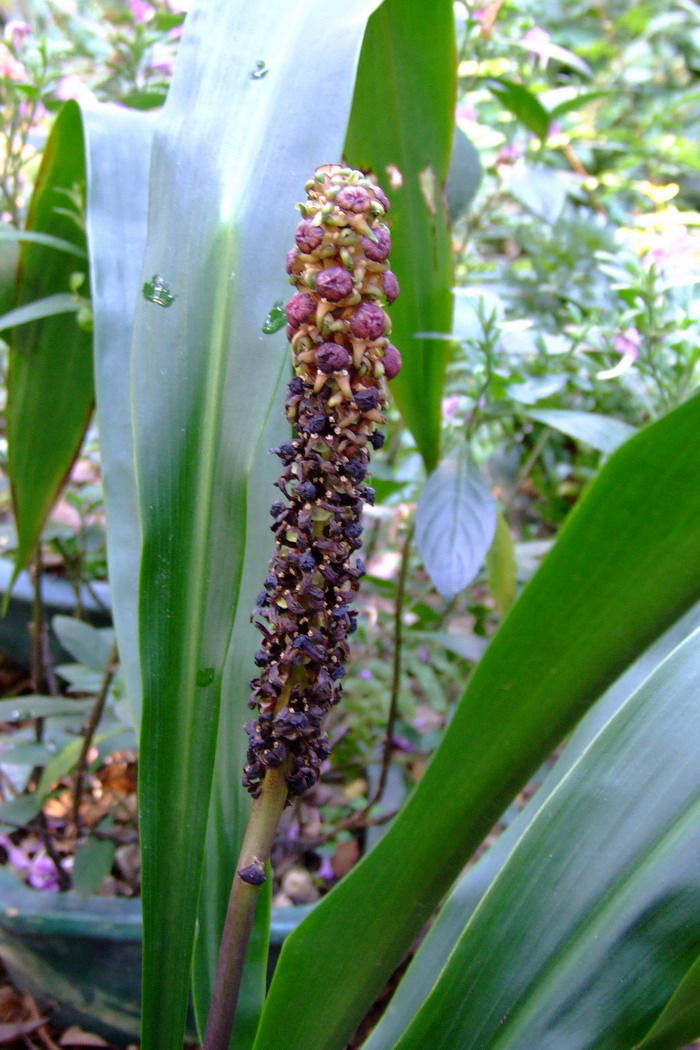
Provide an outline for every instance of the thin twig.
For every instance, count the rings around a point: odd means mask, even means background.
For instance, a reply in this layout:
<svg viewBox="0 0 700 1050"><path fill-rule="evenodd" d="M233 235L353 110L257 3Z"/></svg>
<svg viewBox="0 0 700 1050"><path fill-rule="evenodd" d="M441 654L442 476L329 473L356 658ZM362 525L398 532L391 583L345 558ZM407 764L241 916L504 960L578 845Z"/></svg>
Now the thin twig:
<svg viewBox="0 0 700 1050"><path fill-rule="evenodd" d="M398 703L401 682L402 656L403 615L407 573L414 528L413 520L409 526L402 546L400 568L396 595L394 616L392 681L390 702L382 753L382 762L377 786L362 815L365 816L381 799L385 790L393 753L393 742L394 730L398 712Z"/></svg>
<svg viewBox="0 0 700 1050"><path fill-rule="evenodd" d="M219 954L210 1009L203 1044L203 1050L227 1050L232 1032L247 944L249 939L260 887L265 880L265 867L268 861L280 817L286 803L288 791L286 777L289 760L286 760L277 770L268 770L262 783L260 796L254 801L232 884Z"/></svg>
<svg viewBox="0 0 700 1050"><path fill-rule="evenodd" d="M72 818L75 826L79 831L80 823L80 815L79 808L88 762L88 756L97 727L101 719L111 683L117 670L118 652L116 640L111 647L98 694L85 726L83 734L83 743L76 767L73 787L72 810Z"/></svg>

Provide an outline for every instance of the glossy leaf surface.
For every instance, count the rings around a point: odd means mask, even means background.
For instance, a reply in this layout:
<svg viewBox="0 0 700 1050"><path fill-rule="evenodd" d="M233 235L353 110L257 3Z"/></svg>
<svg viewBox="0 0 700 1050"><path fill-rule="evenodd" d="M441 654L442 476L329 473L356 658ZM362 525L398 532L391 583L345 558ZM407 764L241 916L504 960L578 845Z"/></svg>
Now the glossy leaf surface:
<svg viewBox="0 0 700 1050"><path fill-rule="evenodd" d="M12 331L8 339L10 346L7 417L8 465L18 537L15 574L26 565L35 548L39 535L80 447L93 404L92 334L78 327L74 311L43 316ZM70 103L59 112L46 144L27 218L28 229L72 243L84 256L86 244L79 211L75 210L75 220L61 212L72 207L65 193L84 191L85 171L82 129L78 108ZM22 241L14 309L57 295L70 295L70 276L74 271L88 272L86 262L39 240Z"/></svg>
<svg viewBox="0 0 700 1050"><path fill-rule="evenodd" d="M403 369L392 383L392 392L429 471L437 465L440 445L440 408L448 346L444 340L416 337L419 332L450 332L452 319L452 251L444 192L452 147L456 82L453 5L445 0L434 0L428 18L423 0L386 0L368 22L344 152L350 165L374 172L393 203L389 215L392 239L391 263L403 292L391 308L392 339L403 355Z"/></svg>
<svg viewBox="0 0 700 1050"><path fill-rule="evenodd" d="M91 260L91 281L94 321L95 385L106 515L111 607L119 646L119 655L134 727L139 728L141 708L141 690L138 647L137 608L141 537L134 464L129 363L133 322L145 245L148 202L148 178L154 117L115 105L103 104L82 109L87 173L87 229Z"/></svg>
<svg viewBox="0 0 700 1050"><path fill-rule="evenodd" d="M560 409L543 409L529 410L527 414L533 419L560 431L605 453L611 453L635 433L636 429L623 421L595 413L591 413Z"/></svg>
<svg viewBox="0 0 700 1050"><path fill-rule="evenodd" d="M274 1045L274 1032L284 1029L287 1050L331 1050L342 1047L465 863L516 793L583 713L625 666L700 595L700 553L695 525L700 511L700 491L687 480L698 475L700 455L694 436L700 423L700 398L696 398L631 439L612 456L571 515L549 555L510 612L480 662L435 755L405 807L376 848L321 903L285 944L263 1015L257 1050ZM334 987L332 1001L324 989Z"/></svg>
<svg viewBox="0 0 700 1050"><path fill-rule="evenodd" d="M279 0L254 11L247 3L204 0L188 14L171 91L153 139L149 227L133 343L132 376L137 472L143 535L143 555L139 612L143 701L140 779L144 923L143 1046L149 1050L181 1045L218 723L223 669L239 592L246 547L247 483L286 350L283 337L263 336L262 327L273 300L286 297L285 255L293 240L296 202L317 165L338 158L350 103L355 66L365 22L377 0L366 0L329 16L326 6L318 0L293 8ZM202 890L215 893L232 877L235 856L221 854L219 879ZM246 692L226 697L239 730L246 717ZM200 934L211 943L218 939L219 925ZM329 78L326 55L333 55L333 76ZM205 914L219 917L219 904Z"/></svg>
<svg viewBox="0 0 700 1050"><path fill-rule="evenodd" d="M437 1050L485 1050L568 1049L618 1050L634 1046L663 1008L696 958L700 908L700 881L697 870L700 841L700 775L695 742L700 731L700 633L695 633L663 663L602 730L554 793L544 799L536 816L472 917L437 984L395 1050L417 1050L429 1044Z"/></svg>

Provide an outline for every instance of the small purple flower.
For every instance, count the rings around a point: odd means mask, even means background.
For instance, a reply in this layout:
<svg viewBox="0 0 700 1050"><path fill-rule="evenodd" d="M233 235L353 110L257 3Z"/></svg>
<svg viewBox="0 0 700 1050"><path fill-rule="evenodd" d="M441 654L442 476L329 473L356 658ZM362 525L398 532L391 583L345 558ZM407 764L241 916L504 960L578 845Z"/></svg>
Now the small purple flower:
<svg viewBox="0 0 700 1050"><path fill-rule="evenodd" d="M336 302L346 298L353 291L353 280L351 274L344 268L340 266L331 266L318 273L316 277L316 290L326 301Z"/></svg>
<svg viewBox="0 0 700 1050"><path fill-rule="evenodd" d="M37 854L32 861L29 871L28 880L29 884L35 888L47 892L58 892L60 888L57 870L52 860L44 854Z"/></svg>
<svg viewBox="0 0 700 1050"><path fill-rule="evenodd" d="M361 246L366 256L371 260L377 262L385 262L389 255L391 250L391 238L388 229L383 226L378 226L374 231L376 238L376 242L364 235L361 239Z"/></svg>
<svg viewBox="0 0 700 1050"><path fill-rule="evenodd" d="M5 25L4 30L4 40L15 52L19 49L31 32L31 27L27 22L19 19L9 19Z"/></svg>
<svg viewBox="0 0 700 1050"><path fill-rule="evenodd" d="M358 673L358 677L364 680L371 680L375 677L370 669L366 668L362 668Z"/></svg>
<svg viewBox="0 0 700 1050"><path fill-rule="evenodd" d="M616 378L628 370L637 359L641 343L641 335L635 327L629 327L623 331L618 331L613 338L613 347L621 356L621 360L613 367L597 373L597 378L602 379Z"/></svg>
<svg viewBox="0 0 700 1050"><path fill-rule="evenodd" d="M453 421L460 407L460 398L456 395L452 395L443 399L441 404L443 417L449 421Z"/></svg>
<svg viewBox="0 0 700 1050"><path fill-rule="evenodd" d="M550 48L551 38L550 34L545 30L538 26L534 26L526 32L521 39L521 43L526 46L531 56L535 57L541 69L545 69L551 56Z"/></svg>

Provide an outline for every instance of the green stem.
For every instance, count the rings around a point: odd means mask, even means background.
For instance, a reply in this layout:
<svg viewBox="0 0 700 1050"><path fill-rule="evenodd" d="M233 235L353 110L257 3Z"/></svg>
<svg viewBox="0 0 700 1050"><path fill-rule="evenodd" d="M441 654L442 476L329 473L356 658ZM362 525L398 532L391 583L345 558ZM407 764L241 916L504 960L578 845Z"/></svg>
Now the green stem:
<svg viewBox="0 0 700 1050"><path fill-rule="evenodd" d="M80 812L80 804L85 777L88 765L88 758L94 736L102 716L110 687L117 669L118 653L116 640L111 647L98 694L83 731L83 741L79 758L76 767L73 790L72 813L74 826L79 832L81 823Z"/></svg>
<svg viewBox="0 0 700 1050"><path fill-rule="evenodd" d="M251 930L260 887L241 877L241 872L258 870L263 872L269 857L280 817L286 803L288 791L285 778L288 766L286 762L276 770L269 770L262 783L260 797L254 801L232 884L219 954L210 1008L202 1050L227 1050L231 1038L247 945Z"/></svg>

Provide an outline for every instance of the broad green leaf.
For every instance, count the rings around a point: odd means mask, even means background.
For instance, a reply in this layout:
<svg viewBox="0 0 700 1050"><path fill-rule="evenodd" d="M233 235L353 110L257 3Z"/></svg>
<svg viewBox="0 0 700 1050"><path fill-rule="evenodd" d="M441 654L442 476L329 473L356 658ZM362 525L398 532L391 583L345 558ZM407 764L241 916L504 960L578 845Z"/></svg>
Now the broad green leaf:
<svg viewBox="0 0 700 1050"><path fill-rule="evenodd" d="M57 293L16 308L0 317L0 331L16 327L46 318L62 314L77 312L84 304L75 296L70 293Z"/></svg>
<svg viewBox="0 0 700 1050"><path fill-rule="evenodd" d="M514 542L506 519L502 513L498 512L496 516L496 525L493 540L486 556L486 563L489 588L493 596L499 611L503 617L516 598L517 570Z"/></svg>
<svg viewBox="0 0 700 1050"><path fill-rule="evenodd" d="M466 927L441 976L395 1050L417 1050L429 1045L437 1050L529 1050L532 1046L546 1050L617 1050L635 1045L661 1011L696 958L700 891L697 864L700 836L700 773L696 744L700 728L700 632L696 632L655 671L598 735L555 792L543 799L540 809Z"/></svg>
<svg viewBox="0 0 700 1050"><path fill-rule="evenodd" d="M73 889L80 896L86 898L95 893L106 876L110 873L116 849L116 845L113 841L88 838L80 847L75 854L73 866L71 873Z"/></svg>
<svg viewBox="0 0 700 1050"><path fill-rule="evenodd" d="M62 646L77 662L94 671L103 674L111 653L114 637L114 633L111 628L96 628L85 622L72 617L56 615L52 620L52 628Z"/></svg>
<svg viewBox="0 0 700 1050"><path fill-rule="evenodd" d="M361 55L352 112L345 145L345 156L351 165L374 172L392 200L389 218L392 240L391 264L403 291L391 309L392 339L403 355L403 369L390 388L429 471L439 460L441 405L448 344L442 340L420 337L416 333L450 332L452 313L452 249L443 190L447 177L452 145L456 83L453 5L446 0L434 0L427 18L424 0L385 0L369 21Z"/></svg>
<svg viewBox="0 0 700 1050"><path fill-rule="evenodd" d="M675 1050L683 1044L695 1039L700 1031L700 955L691 966L651 1030L639 1045L637 1050Z"/></svg>
<svg viewBox="0 0 700 1050"><path fill-rule="evenodd" d="M138 729L141 710L141 690L138 645L138 579L141 551L141 536L135 476L129 374L129 360L134 312L139 289L145 243L151 142L155 124L153 116L135 112L118 105L102 104L82 109L88 181L87 192L87 230L91 259L91 288L94 316L94 344L96 411L100 435L101 460L107 527L107 546L110 582L110 603L119 646L119 653L133 725Z"/></svg>
<svg viewBox="0 0 700 1050"><path fill-rule="evenodd" d="M21 765L34 766L43 765L53 757L51 750L39 742L27 741L10 747L0 748L0 764L9 765Z"/></svg>
<svg viewBox="0 0 700 1050"><path fill-rule="evenodd" d="M140 777L144 926L143 1035L144 1050L181 1045L198 899L232 878L236 857L221 854L217 883L201 887L202 857L216 742L223 668L236 608L245 553L247 486L254 455L285 354L284 340L262 334L270 304L289 290L284 263L295 230L295 205L317 164L339 159L362 30L377 0L366 0L332 14L320 0L294 7L277 0L255 11L241 0L224 5L203 0L188 14L172 87L154 135L151 170L149 228L134 333L132 372L136 460L143 542L139 614L143 695ZM246 693L227 697L238 732L246 716ZM300 60L312 48L314 54L333 56L333 71ZM201 934L210 945L218 933L218 926Z"/></svg>
<svg viewBox="0 0 700 1050"><path fill-rule="evenodd" d="M567 192L565 183L560 175L554 170L543 165L530 165L520 162L504 169L503 176L504 187L531 212L548 224L555 224L560 217L566 202Z"/></svg>
<svg viewBox="0 0 700 1050"><path fill-rule="evenodd" d="M545 408L536 410L528 410L527 415L531 418L555 429L602 452L609 454L636 433L636 428L620 420L594 413Z"/></svg>
<svg viewBox="0 0 700 1050"><path fill-rule="evenodd" d="M554 547L509 613L474 672L469 685L426 772L380 843L316 908L284 946L261 1021L256 1050L274 1046L275 1032L285 1031L285 1050L340 1050L471 855L514 796L608 684L700 595L700 547L697 543L700 488L687 482L700 470L700 452L695 438L700 421L699 396L635 436L613 454L569 517Z"/></svg>
<svg viewBox="0 0 700 1050"><path fill-rule="evenodd" d="M49 763L43 769L36 791L38 797L45 797L60 779L72 770L77 763L83 744L83 739L82 736L73 739L55 755ZM99 747L123 733L123 726L119 725L109 730L98 734L94 738L93 743L103 754L105 749Z"/></svg>
<svg viewBox="0 0 700 1050"><path fill-rule="evenodd" d="M515 116L525 127L543 141L548 136L550 121L550 116L545 108L536 96L523 86L505 78L486 78L484 84L499 100L505 108Z"/></svg>
<svg viewBox="0 0 700 1050"><path fill-rule="evenodd" d="M480 568L493 540L496 527L496 508L493 498L478 469L471 459L468 447L464 443L454 454L442 462L426 481L416 508L415 529L416 544L424 565L435 587L445 599L450 600L473 580Z"/></svg>
<svg viewBox="0 0 700 1050"><path fill-rule="evenodd" d="M30 718L59 716L69 714L84 715L92 706L93 701L75 700L69 700L63 697L24 696L11 699L0 700L0 720L5 722L22 721Z"/></svg>
<svg viewBox="0 0 700 1050"><path fill-rule="evenodd" d="M10 346L7 415L8 464L18 536L15 574L26 565L33 552L42 527L78 451L93 406L92 335L78 327L74 312L46 316L13 329L8 339ZM59 113L45 147L28 214L27 228L72 243L84 254L85 238L77 211L75 221L63 212L71 207L65 191L81 192L86 178L82 132L77 106L68 103ZM39 241L22 242L14 308L70 292L70 275L77 270L88 271L86 263Z"/></svg>
<svg viewBox="0 0 700 1050"><path fill-rule="evenodd" d="M517 381L509 384L506 389L509 396L521 403L530 404L551 396L559 391L566 385L567 377L562 374L549 374L551 375L532 376L523 381Z"/></svg>
<svg viewBox="0 0 700 1050"><path fill-rule="evenodd" d="M36 792L30 795L21 795L0 804L0 828L4 828L5 824L22 826L31 822L42 809L45 797Z"/></svg>
<svg viewBox="0 0 700 1050"><path fill-rule="evenodd" d="M564 65L576 70L588 78L592 77L592 71L586 62L570 50L557 44L550 40L542 38L542 40L532 41L523 40L514 42L515 44L545 60L553 59Z"/></svg>
<svg viewBox="0 0 700 1050"><path fill-rule="evenodd" d="M483 176L483 171L479 152L468 137L459 127L455 127L448 173L445 188L450 220L454 222L465 214L477 192Z"/></svg>

